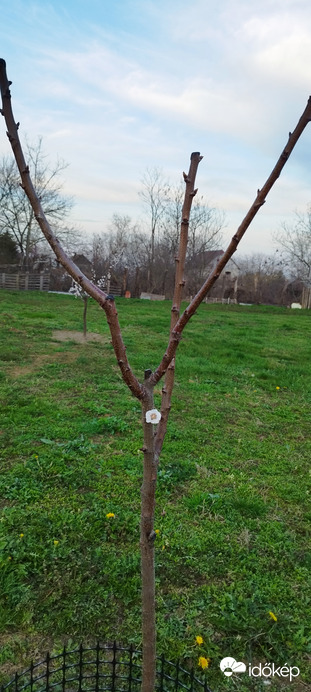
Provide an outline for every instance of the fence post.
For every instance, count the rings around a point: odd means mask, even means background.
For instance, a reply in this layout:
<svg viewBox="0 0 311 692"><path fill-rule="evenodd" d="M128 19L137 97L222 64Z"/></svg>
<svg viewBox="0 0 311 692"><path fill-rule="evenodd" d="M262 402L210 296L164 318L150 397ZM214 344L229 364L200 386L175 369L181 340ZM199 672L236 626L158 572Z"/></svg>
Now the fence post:
<svg viewBox="0 0 311 692"><path fill-rule="evenodd" d="M44 273L42 270L40 273L40 291L43 291L43 285Z"/></svg>
<svg viewBox="0 0 311 692"><path fill-rule="evenodd" d="M47 652L46 659L46 690L47 692L49 691L49 687L50 669L50 656L49 652Z"/></svg>
<svg viewBox="0 0 311 692"><path fill-rule="evenodd" d="M82 690L83 674L83 647L82 643L80 643L79 652L79 686L78 688L79 692L83 691Z"/></svg>
<svg viewBox="0 0 311 692"><path fill-rule="evenodd" d="M62 659L63 657L62 672L62 691L65 692L66 688L66 647L64 646L63 650L63 654Z"/></svg>
<svg viewBox="0 0 311 692"><path fill-rule="evenodd" d="M96 652L96 665L95 684L95 692L99 692L99 675L100 655L100 646L99 641L97 641Z"/></svg>
<svg viewBox="0 0 311 692"><path fill-rule="evenodd" d="M113 646L113 650L112 669L111 688L111 692L115 692L116 688L116 665L117 661L116 656L117 648L116 641L114 641Z"/></svg>

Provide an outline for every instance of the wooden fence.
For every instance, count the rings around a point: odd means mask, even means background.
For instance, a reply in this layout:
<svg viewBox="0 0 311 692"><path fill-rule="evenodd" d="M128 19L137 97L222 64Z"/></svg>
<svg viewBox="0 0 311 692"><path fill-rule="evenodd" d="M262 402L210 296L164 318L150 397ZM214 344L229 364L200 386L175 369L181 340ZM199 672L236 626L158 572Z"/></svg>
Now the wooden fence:
<svg viewBox="0 0 311 692"><path fill-rule="evenodd" d="M10 290L33 290L48 291L50 284L50 274L45 272L35 273L26 272L10 273L0 272L0 288Z"/></svg>

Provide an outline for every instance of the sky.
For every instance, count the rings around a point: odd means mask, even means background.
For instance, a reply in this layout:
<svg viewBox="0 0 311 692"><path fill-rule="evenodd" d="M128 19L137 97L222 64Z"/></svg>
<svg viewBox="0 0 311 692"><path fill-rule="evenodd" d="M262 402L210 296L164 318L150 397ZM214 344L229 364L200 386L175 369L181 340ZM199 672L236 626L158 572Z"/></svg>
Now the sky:
<svg viewBox="0 0 311 692"><path fill-rule="evenodd" d="M146 169L159 168L172 184L180 183L183 170L188 170L191 151L200 151L204 158L200 164L196 184L208 204L224 213L225 221L223 249L234 233L269 175L306 106L311 90L311 5L309 0L177 0L11 0L8 4L2 1L0 18L1 56L6 60L15 120L20 122L20 138L33 142L42 136L44 149L51 161L61 156L69 165L63 173L64 191L75 198L73 221L86 237L106 231L114 213L130 215L134 221L143 217L138 193ZM311 123L303 134L277 182L242 241L237 256L256 252L271 253L274 249L273 236L284 223L294 224L296 212L305 213L311 203ZM0 155L11 154L3 119L0 134Z"/></svg>

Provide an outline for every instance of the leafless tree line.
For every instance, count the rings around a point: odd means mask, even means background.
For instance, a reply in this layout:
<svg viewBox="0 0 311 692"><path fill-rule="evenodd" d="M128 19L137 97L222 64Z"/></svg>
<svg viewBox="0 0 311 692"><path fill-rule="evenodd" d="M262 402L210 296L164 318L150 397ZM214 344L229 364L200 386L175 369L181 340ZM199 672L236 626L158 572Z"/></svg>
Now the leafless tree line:
<svg viewBox="0 0 311 692"><path fill-rule="evenodd" d="M47 161L43 151L42 139L35 144L26 144L26 155L32 178L45 213L58 237L78 253L86 255L92 266L92 274L97 279L111 274L115 281L125 285L132 295L139 295L141 291L172 296L175 259L177 251L184 191L182 185L175 187L170 184L159 169L147 169L142 178L140 196L143 214L140 222L134 221L127 215L114 214L107 231L95 235L86 242L79 231L74 231L67 221L74 201L63 194L60 176L67 166L61 160L52 165ZM31 206L21 187L16 163L5 156L0 163L0 265L12 261L26 269L41 268L49 264L50 249L39 231ZM211 208L202 197L194 200L192 216L189 226L189 253L187 263L187 285L189 294L195 293L205 276L208 263L207 252L220 247L222 240L221 231L224 221L223 214Z"/></svg>
<svg viewBox="0 0 311 692"><path fill-rule="evenodd" d="M144 214L139 222L132 220L130 216L115 213L106 232L94 235L90 244L83 251L91 262L93 275L96 280L109 274L114 284L119 283L123 290L128 289L133 297L137 297L143 292L163 295L173 297L175 265L178 248L184 191L182 185L175 187L168 183L159 169L148 169L143 176L140 197ZM202 197L193 199L191 218L189 222L189 232L188 253L186 265L187 295L196 293L210 268L210 252L221 247L224 218L223 214L208 205Z"/></svg>
<svg viewBox="0 0 311 692"><path fill-rule="evenodd" d="M59 159L52 165L44 154L41 137L35 144L26 143L26 152L30 170L44 210L58 236L66 246L85 256L89 263L88 272L96 281L110 277L112 285L123 295L127 289L136 298L143 292L160 294L169 297L173 296L175 263L178 246L184 189L182 184L173 187L159 168L147 169L142 177L139 195L143 213L139 223L126 215L115 213L107 230L95 235L86 242L69 221L73 200L64 195L60 178L67 165ZM235 298L239 302L283 304L301 300L302 291L311 289L311 210L304 214L297 213L293 224L286 224L273 236L278 249L272 256L259 253L237 259L236 270L218 283L211 293L212 297L219 299ZM40 233L30 204L21 187L15 162L4 156L0 162L0 266L12 264L27 269L43 269L52 263L50 249ZM208 204L203 197L196 196L193 201L188 237L188 249L185 267L186 296L194 295L213 267L216 251L221 251L223 239L224 214ZM70 281L64 272L55 270L53 274L53 287L57 290L69 290Z"/></svg>
<svg viewBox="0 0 311 692"><path fill-rule="evenodd" d="M162 215L158 220L157 225L152 227L151 234L146 231L146 227L133 222L129 216L114 214L108 232L94 236L89 253L96 278L107 275L108 270L117 279L126 276L126 286L133 296L139 296L142 291L172 297L174 282L175 260L178 249L178 225L181 220L182 188L172 190L171 196L165 200L165 207ZM206 274L211 259L210 252L221 247L223 218L221 214L207 206L200 199L193 202L192 218L189 223L189 251L186 264L187 288L187 295L196 293Z"/></svg>

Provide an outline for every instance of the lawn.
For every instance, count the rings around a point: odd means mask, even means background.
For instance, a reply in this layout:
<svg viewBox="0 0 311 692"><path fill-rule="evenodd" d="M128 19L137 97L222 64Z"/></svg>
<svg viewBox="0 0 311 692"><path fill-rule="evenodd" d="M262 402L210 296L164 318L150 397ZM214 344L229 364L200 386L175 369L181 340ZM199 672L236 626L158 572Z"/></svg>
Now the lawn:
<svg viewBox="0 0 311 692"><path fill-rule="evenodd" d="M212 659L205 675L213 691L264 689L251 678L225 679L218 666L222 657L233 656L237 660L299 666L301 687L292 683L287 689L304 691L310 678L311 645L310 508L311 475L310 452L311 365L310 360L311 312L259 306L202 305L185 332L178 354L173 405L159 470L156 513L156 555L158 650L173 660L180 656L196 666L200 655ZM142 431L139 402L131 396L122 381L111 346L104 313L90 300L88 330L102 336L98 342L59 341L59 330L82 331L82 303L69 296L31 292L0 292L0 508L1 589L0 622L0 673L4 681L49 650L58 651L64 642L70 645L112 641L141 647L139 537ZM117 303L129 359L141 379L146 368L156 368L168 340L170 304L118 298ZM161 382L156 391L156 405L160 407ZM203 645L194 643L197 635L203 636Z"/></svg>

